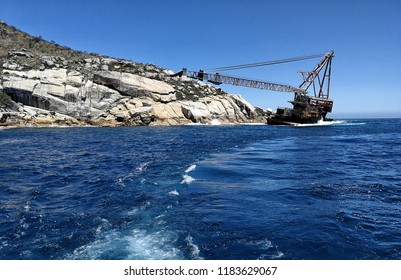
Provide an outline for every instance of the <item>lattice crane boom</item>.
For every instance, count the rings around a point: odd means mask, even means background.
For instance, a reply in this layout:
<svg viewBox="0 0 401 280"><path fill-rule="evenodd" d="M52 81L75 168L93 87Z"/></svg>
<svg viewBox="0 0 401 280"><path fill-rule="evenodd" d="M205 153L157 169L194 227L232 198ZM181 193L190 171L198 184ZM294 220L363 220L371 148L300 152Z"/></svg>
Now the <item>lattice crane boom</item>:
<svg viewBox="0 0 401 280"><path fill-rule="evenodd" d="M203 81L207 81L211 83L219 85L224 84L254 88L265 90L277 91L282 92L293 92L302 94L306 94L306 91L300 88L296 88L292 86L288 85L259 80L253 79L244 78L228 75L224 75L217 73L214 74L206 73L202 70L198 71L189 71L184 67L178 74Z"/></svg>
<svg viewBox="0 0 401 280"><path fill-rule="evenodd" d="M294 87L289 85L258 80L254 79L242 78L229 75L223 75L218 73L214 74L207 73L202 70L196 71L189 71L185 68L171 76L185 76L203 81L207 81L214 84L227 84L274 91L294 93L294 99L289 103L293 104L293 108L278 108L276 114L267 121L271 124L311 123L316 123L319 119L328 120L332 120L325 117L328 113L332 111L333 101L329 99L331 67L331 62L335 52L329 51L312 71L304 72L300 72L304 80L299 87ZM246 68L257 67L290 62L321 57L322 54L265 62L239 65L217 68L213 69L217 71L226 71ZM308 95L308 89L313 86L314 96Z"/></svg>
<svg viewBox="0 0 401 280"><path fill-rule="evenodd" d="M328 99L331 68L331 60L334 55L333 50L325 55L323 59L319 63L312 71L305 72L301 72L302 76L304 80L299 87L294 87L290 85L259 80L239 77L217 73L213 74L204 72L203 70L195 71L190 71L185 68L171 76L180 76L184 75L191 78L209 82L217 85L226 84L255 88L265 90L284 92L291 92L302 95L306 95L309 88L313 84L315 93L315 97L324 98ZM311 55L298 58L294 58L260 63L248 64L227 67L215 68L224 71L240 69L244 68L257 67L290 62L319 57L316 55ZM323 87L326 77L328 80L327 93L323 93ZM319 90L316 92L315 78L318 79ZM321 79L319 75L323 68L325 68L324 74Z"/></svg>

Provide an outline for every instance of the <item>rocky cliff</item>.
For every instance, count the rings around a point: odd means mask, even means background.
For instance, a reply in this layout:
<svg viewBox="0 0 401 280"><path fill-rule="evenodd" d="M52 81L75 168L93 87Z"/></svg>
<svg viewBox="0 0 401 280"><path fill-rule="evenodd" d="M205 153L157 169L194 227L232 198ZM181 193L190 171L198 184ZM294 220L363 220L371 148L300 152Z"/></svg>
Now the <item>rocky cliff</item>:
<svg viewBox="0 0 401 280"><path fill-rule="evenodd" d="M48 42L39 37L34 37L6 24L1 21L0 26L0 124L5 125L96 125L107 126L130 125L176 125L192 123L234 123L265 122L266 115L262 110L254 107L240 96L229 94L208 84L185 77L171 77L172 71L154 65L137 63L131 61L75 51L52 42Z"/></svg>

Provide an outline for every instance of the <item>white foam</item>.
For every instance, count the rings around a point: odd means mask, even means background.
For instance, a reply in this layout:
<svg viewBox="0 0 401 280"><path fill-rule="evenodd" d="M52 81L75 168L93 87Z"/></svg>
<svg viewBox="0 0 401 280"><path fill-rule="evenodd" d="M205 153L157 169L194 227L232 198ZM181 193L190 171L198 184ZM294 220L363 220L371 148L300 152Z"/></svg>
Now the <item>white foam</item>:
<svg viewBox="0 0 401 280"><path fill-rule="evenodd" d="M28 140L22 139L6 139L1 141L0 140L0 145L4 145L15 144L25 143L29 141Z"/></svg>
<svg viewBox="0 0 401 280"><path fill-rule="evenodd" d="M190 165L184 172L185 174L181 177L183 178L181 182L181 184L189 184L196 180L192 177L187 174L195 170L197 166L194 164Z"/></svg>
<svg viewBox="0 0 401 280"><path fill-rule="evenodd" d="M248 245L257 246L259 250L260 249L265 251L267 252L262 254L257 258L262 260L267 259L278 259L283 257L284 253L278 250L278 247L274 245L273 244L270 240L266 239L262 239L260 240L255 240L245 243Z"/></svg>
<svg viewBox="0 0 401 280"><path fill-rule="evenodd" d="M124 180L127 178L125 177L122 178L117 178L115 185L116 183L116 185L121 187L124 188L127 186L125 185Z"/></svg>
<svg viewBox="0 0 401 280"><path fill-rule="evenodd" d="M271 241L267 239L263 239L263 240L256 241L252 243L251 241L251 244L254 244L260 246L261 249L267 250L271 248L272 247L272 243Z"/></svg>
<svg viewBox="0 0 401 280"><path fill-rule="evenodd" d="M116 184L122 187L126 187L126 186L124 182L126 181L130 181L134 178L138 176L138 174L147 170L149 163L147 162L141 164L129 173L116 179ZM145 179L141 179L141 184L143 184L145 183Z"/></svg>
<svg viewBox="0 0 401 280"><path fill-rule="evenodd" d="M342 120L334 121L326 121L320 120L316 123L312 124L298 124L294 123L293 125L299 127L316 126L323 126L334 125L343 124L347 121Z"/></svg>
<svg viewBox="0 0 401 280"><path fill-rule="evenodd" d="M213 125L222 125L222 123L217 119L213 119L210 124Z"/></svg>
<svg viewBox="0 0 401 280"><path fill-rule="evenodd" d="M26 202L24 206L23 205L23 209L27 212L31 209L30 208L29 202Z"/></svg>
<svg viewBox="0 0 401 280"><path fill-rule="evenodd" d="M284 255L284 253L280 251L279 252L278 250L277 255L272 256L273 259L278 259L283 257Z"/></svg>
<svg viewBox="0 0 401 280"><path fill-rule="evenodd" d="M280 251L277 251L277 253L272 255L268 254L262 254L257 258L261 260L262 260L279 259L283 257L284 255L284 253Z"/></svg>
<svg viewBox="0 0 401 280"><path fill-rule="evenodd" d="M194 181L196 180L192 177L188 175L183 175L183 181L182 179L181 184L190 184Z"/></svg>
<svg viewBox="0 0 401 280"><path fill-rule="evenodd" d="M190 254L192 259L198 260L202 260L205 258L200 257L200 251L198 246L194 243L193 239L189 234L185 240L186 241L188 246L190 250Z"/></svg>
<svg viewBox="0 0 401 280"><path fill-rule="evenodd" d="M139 210L138 208L135 208L127 212L128 217L129 216L133 216L138 214Z"/></svg>
<svg viewBox="0 0 401 280"><path fill-rule="evenodd" d="M208 124L198 123L189 123L186 125L193 126L203 126Z"/></svg>
<svg viewBox="0 0 401 280"><path fill-rule="evenodd" d="M149 233L143 230L135 230L132 232L132 236L127 236L125 239L128 241L129 245L128 249L130 253L128 256L128 259L152 259L156 260L177 259L182 259L182 254L179 249L172 246L171 244L175 242L175 237L171 234L167 232L162 231L153 233Z"/></svg>
<svg viewBox="0 0 401 280"><path fill-rule="evenodd" d="M135 170L140 172L145 171L146 171L149 164L150 163L145 162L147 163L143 163L138 166Z"/></svg>
<svg viewBox="0 0 401 280"><path fill-rule="evenodd" d="M3 248L8 246L9 245L7 241L8 240L2 240L6 238L4 237L0 237L0 250Z"/></svg>
<svg viewBox="0 0 401 280"><path fill-rule="evenodd" d="M265 123L243 123L242 125L254 126L252 125L257 126L263 125L264 126L267 124Z"/></svg>
<svg viewBox="0 0 401 280"><path fill-rule="evenodd" d="M174 191L171 191L168 193L169 195L178 196L179 194L177 190L172 190Z"/></svg>
<svg viewBox="0 0 401 280"><path fill-rule="evenodd" d="M71 255L67 255L67 259L89 259L93 260L98 259L136 259L141 260L145 259L152 260L183 259L183 254L179 249L174 247L176 240L176 236L173 232L165 231L149 232L145 230L135 229L129 232L125 232L110 231L92 242L88 244L75 249Z"/></svg>
<svg viewBox="0 0 401 280"><path fill-rule="evenodd" d="M107 219L101 219L102 224L97 227L95 231L97 235L101 234L105 229L109 229L111 226L111 225Z"/></svg>
<svg viewBox="0 0 401 280"><path fill-rule="evenodd" d="M0 126L0 131L10 129L19 128L19 126Z"/></svg>
<svg viewBox="0 0 401 280"><path fill-rule="evenodd" d="M342 125L350 126L363 125L367 124L366 123L362 123L364 122L360 123L355 123L349 122L351 123L346 122Z"/></svg>
<svg viewBox="0 0 401 280"><path fill-rule="evenodd" d="M185 171L186 175L187 174L192 171L196 169L197 166L194 164L190 165Z"/></svg>

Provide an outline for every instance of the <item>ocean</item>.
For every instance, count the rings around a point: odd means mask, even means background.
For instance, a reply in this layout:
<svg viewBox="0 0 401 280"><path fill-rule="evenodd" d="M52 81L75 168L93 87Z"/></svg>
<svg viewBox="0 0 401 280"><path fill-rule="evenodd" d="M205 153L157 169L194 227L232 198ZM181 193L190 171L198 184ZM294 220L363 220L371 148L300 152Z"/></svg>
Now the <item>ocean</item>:
<svg viewBox="0 0 401 280"><path fill-rule="evenodd" d="M401 259L401 119L337 120L331 124L293 127L258 125L210 125L167 127L75 128L21 128L0 130L0 259L101 259L105 260L116 259L204 259L208 260L241 259L333 260L342 259Z"/></svg>

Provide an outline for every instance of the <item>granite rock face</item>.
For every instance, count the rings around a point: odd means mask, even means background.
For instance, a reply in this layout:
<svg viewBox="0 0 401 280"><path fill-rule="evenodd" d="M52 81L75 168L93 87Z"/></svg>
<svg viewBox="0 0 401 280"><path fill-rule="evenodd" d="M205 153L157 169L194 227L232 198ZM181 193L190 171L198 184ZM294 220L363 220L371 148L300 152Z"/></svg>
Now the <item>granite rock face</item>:
<svg viewBox="0 0 401 280"><path fill-rule="evenodd" d="M240 96L229 94L208 84L185 77L171 77L172 71L149 64L135 63L131 61L78 52L50 43L9 27L4 23L0 23L0 36L5 39L0 43L0 94L9 96L14 104L0 104L1 121L3 125L10 122L26 124L67 123L113 126L126 125L179 125L191 123L211 123L216 120L220 123L234 123L265 122L263 110L254 107ZM44 121L48 117L48 122Z"/></svg>

